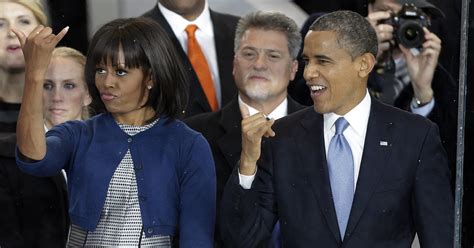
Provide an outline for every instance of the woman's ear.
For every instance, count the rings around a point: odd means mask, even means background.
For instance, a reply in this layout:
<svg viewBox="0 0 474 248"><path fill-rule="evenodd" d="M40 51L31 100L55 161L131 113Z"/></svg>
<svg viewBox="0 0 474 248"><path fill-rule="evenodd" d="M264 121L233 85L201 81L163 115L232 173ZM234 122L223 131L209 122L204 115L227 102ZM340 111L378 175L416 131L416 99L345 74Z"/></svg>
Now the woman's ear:
<svg viewBox="0 0 474 248"><path fill-rule="evenodd" d="M84 97L83 106L86 107L84 106L89 106L92 102L92 98L89 93L88 91L84 94L86 94Z"/></svg>

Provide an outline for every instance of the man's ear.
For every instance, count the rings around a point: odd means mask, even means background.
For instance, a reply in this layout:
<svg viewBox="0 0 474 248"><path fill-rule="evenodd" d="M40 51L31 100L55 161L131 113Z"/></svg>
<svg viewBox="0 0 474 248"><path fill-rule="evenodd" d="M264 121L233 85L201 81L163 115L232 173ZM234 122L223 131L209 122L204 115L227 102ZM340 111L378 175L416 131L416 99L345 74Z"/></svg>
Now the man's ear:
<svg viewBox="0 0 474 248"><path fill-rule="evenodd" d="M364 53L364 54L358 57L357 62L359 68L358 73L359 77L363 78L368 76L375 66L376 60L373 54L369 53Z"/></svg>
<svg viewBox="0 0 474 248"><path fill-rule="evenodd" d="M296 59L291 63L290 74L290 80L294 80L296 74L298 70L298 60Z"/></svg>

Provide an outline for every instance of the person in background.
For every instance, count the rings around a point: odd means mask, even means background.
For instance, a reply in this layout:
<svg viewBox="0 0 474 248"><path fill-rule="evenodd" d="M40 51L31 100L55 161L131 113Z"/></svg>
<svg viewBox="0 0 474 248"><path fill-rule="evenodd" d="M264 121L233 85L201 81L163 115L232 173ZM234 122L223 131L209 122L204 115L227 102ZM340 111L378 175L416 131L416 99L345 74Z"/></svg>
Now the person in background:
<svg viewBox="0 0 474 248"><path fill-rule="evenodd" d="M16 123L21 102L25 77L25 66L23 54L21 50L19 41L11 30L14 28L28 34L39 24L47 25L48 21L40 1L34 0L4 0L0 2L0 138L9 136L15 133Z"/></svg>
<svg viewBox="0 0 474 248"><path fill-rule="evenodd" d="M216 12L210 9L207 0L159 0L154 8L143 15L158 22L165 30L178 52L180 60L184 62L189 81L189 99L185 114L186 118L200 113L215 111L231 101L237 92L232 74L233 45L235 30L239 17Z"/></svg>
<svg viewBox="0 0 474 248"><path fill-rule="evenodd" d="M52 58L45 75L45 81L43 87L43 112L45 129L48 130L57 125L69 120L87 120L90 116L88 105L89 106L92 100L88 92L87 84L85 83L84 70L86 59L84 55L77 50L67 47L59 47L53 50Z"/></svg>
<svg viewBox="0 0 474 248"><path fill-rule="evenodd" d="M17 134L18 138L17 163L22 170L35 176L47 176L58 173L62 168L67 172L71 225L68 246L154 246L169 247L179 242L180 247L212 247L215 215L215 174L211 151L205 138L178 120L187 101L187 89L184 71L171 42L158 24L146 18L115 19L100 28L91 40L85 68L86 81L94 104L104 112L85 121L71 121L55 126L44 135L35 135L43 129L42 98L41 92L46 71L45 63L50 61L54 47L67 32L68 28L63 29L57 36L53 34L51 28L39 26L27 37L19 31L15 31L20 41L26 60L26 80L23 101L18 120Z"/></svg>
<svg viewBox="0 0 474 248"><path fill-rule="evenodd" d="M253 247L271 236L269 227L279 221L281 225L282 247L309 247L317 244L323 247L410 247L417 232L422 247L450 247L454 240L454 204L449 182L449 170L445 152L440 140L437 126L426 118L387 105L370 96L367 87L368 78L376 62L377 48L377 35L368 21L359 14L349 11L335 11L320 17L312 24L304 42L303 57L305 64L304 76L311 91L314 106L283 118L274 125L261 114L242 120L242 151L238 168L234 170L224 191L222 203L221 227L223 239L232 247ZM262 141L263 136L271 137Z"/></svg>
<svg viewBox="0 0 474 248"><path fill-rule="evenodd" d="M427 0L369 0L367 18L376 31L378 42L377 64L369 79L368 86L371 93L383 102L425 117L429 119L438 125L442 142L447 154L453 178L452 182L454 186L457 134L457 95L458 91L457 82L438 60L442 48L447 49L442 43L441 39L431 30L431 26L424 28L424 38L421 47L409 48L395 42L394 32L396 25L391 24L389 20L393 15L398 14L404 5L413 5L424 13L428 19L443 20L444 14L441 10Z"/></svg>
<svg viewBox="0 0 474 248"><path fill-rule="evenodd" d="M69 223L67 197L67 189L65 177L60 173L51 177L37 177L21 172L16 164L13 152L7 156L0 156L0 213L0 247L65 247L69 228ZM55 49L48 67L43 85L43 115L46 130L69 120L86 120L89 116L87 106L91 102L84 76L85 56L73 48L61 47ZM1 147L12 151L15 148Z"/></svg>
<svg viewBox="0 0 474 248"><path fill-rule="evenodd" d="M203 134L210 144L213 152L217 181L217 206L219 207L225 185L240 157L242 137L241 128L241 122L244 117L258 113L263 113L269 118L276 120L303 108L303 106L297 103L287 95L287 88L289 81L293 79L298 65L296 59L300 47L301 39L296 23L290 18L279 12L267 12L257 11L242 17L237 26L235 38L235 52L233 73L239 93L234 99L220 110L213 113L206 113L191 117L185 120L190 127ZM215 247L225 247L218 231L218 226L216 224ZM244 112L240 112L240 108L244 108Z"/></svg>

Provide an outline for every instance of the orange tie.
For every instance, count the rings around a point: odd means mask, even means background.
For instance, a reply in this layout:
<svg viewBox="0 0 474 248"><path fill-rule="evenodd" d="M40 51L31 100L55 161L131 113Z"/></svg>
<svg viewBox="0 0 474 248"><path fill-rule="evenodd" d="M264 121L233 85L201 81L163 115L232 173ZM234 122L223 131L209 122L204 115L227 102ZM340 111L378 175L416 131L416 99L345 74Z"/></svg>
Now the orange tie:
<svg viewBox="0 0 474 248"><path fill-rule="evenodd" d="M218 108L218 104L211 74L209 68L208 64L204 55L195 36L195 32L198 27L193 24L187 26L185 30L187 34L188 38L188 56L191 63L196 73L201 85L202 89L203 89L207 99L212 111L216 111Z"/></svg>

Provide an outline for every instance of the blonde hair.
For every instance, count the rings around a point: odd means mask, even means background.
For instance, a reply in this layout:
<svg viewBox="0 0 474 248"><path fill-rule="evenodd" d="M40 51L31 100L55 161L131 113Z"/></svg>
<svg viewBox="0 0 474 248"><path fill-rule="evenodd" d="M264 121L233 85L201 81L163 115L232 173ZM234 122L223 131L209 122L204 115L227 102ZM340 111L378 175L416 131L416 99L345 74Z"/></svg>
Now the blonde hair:
<svg viewBox="0 0 474 248"><path fill-rule="evenodd" d="M45 10L41 1L39 0L9 0L9 2L11 2L19 4L25 7L31 11L32 11L37 20L41 25L48 26L49 24L48 19L45 13Z"/></svg>
<svg viewBox="0 0 474 248"><path fill-rule="evenodd" d="M82 71L84 71L85 66L86 62L86 57L79 51L75 49L68 47L58 47L53 50L52 54L52 58L58 57L71 59L77 63L82 67ZM84 106L83 109L81 117L84 120L89 118L90 116L91 110L90 112L89 106ZM82 74L83 78L83 84L87 94L89 94L88 87L86 83L84 74Z"/></svg>
<svg viewBox="0 0 474 248"><path fill-rule="evenodd" d="M70 58L82 66L85 67L86 59L85 55L84 55L79 51L75 49L68 47L58 47L53 50L52 57L57 57Z"/></svg>

